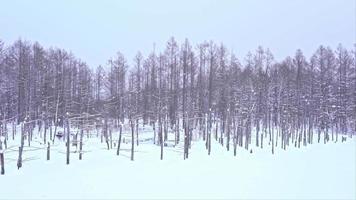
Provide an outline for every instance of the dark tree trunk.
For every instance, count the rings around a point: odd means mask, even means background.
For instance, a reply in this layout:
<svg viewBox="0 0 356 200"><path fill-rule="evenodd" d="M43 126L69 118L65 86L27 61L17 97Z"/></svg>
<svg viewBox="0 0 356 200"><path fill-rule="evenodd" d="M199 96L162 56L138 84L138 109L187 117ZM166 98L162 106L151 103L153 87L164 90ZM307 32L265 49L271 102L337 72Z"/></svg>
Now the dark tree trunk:
<svg viewBox="0 0 356 200"><path fill-rule="evenodd" d="M159 136L160 140L160 146L161 148L160 153L161 151L160 155L160 159L163 160L163 147L164 145L163 136L162 123L160 123L159 132L160 138Z"/></svg>
<svg viewBox="0 0 356 200"><path fill-rule="evenodd" d="M108 122L107 118L105 118L104 127L104 133L105 141L107 146L107 150L111 149L110 148L108 136Z"/></svg>
<svg viewBox="0 0 356 200"><path fill-rule="evenodd" d="M140 121L136 120L136 143L137 147L139 144L138 131L139 133L138 129L139 131L139 122Z"/></svg>
<svg viewBox="0 0 356 200"><path fill-rule="evenodd" d="M23 146L20 146L19 149L19 154L17 164L18 169L22 167L22 158Z"/></svg>
<svg viewBox="0 0 356 200"><path fill-rule="evenodd" d="M19 154L17 164L18 169L22 167L22 156L24 144L24 137L26 129L26 124L24 125L23 123L21 126L21 144L19 148Z"/></svg>
<svg viewBox="0 0 356 200"><path fill-rule="evenodd" d="M154 135L153 140L153 144L156 144L156 131L155 122L153 122L153 129Z"/></svg>
<svg viewBox="0 0 356 200"><path fill-rule="evenodd" d="M67 135L66 133L67 139L67 143L66 158L66 164L69 165L70 163L70 128L69 119L66 119L66 123L67 129L66 127Z"/></svg>
<svg viewBox="0 0 356 200"><path fill-rule="evenodd" d="M83 128L80 132L80 136L79 151L79 160L82 160L82 156L83 152L82 153L83 139Z"/></svg>
<svg viewBox="0 0 356 200"><path fill-rule="evenodd" d="M50 126L50 140L52 140L53 139L52 126L53 125L49 124Z"/></svg>
<svg viewBox="0 0 356 200"><path fill-rule="evenodd" d="M110 127L109 131L110 141L110 149L112 149L112 131Z"/></svg>
<svg viewBox="0 0 356 200"><path fill-rule="evenodd" d="M119 131L119 137L117 149L117 155L119 155L120 148L122 135L122 124L120 124Z"/></svg>
<svg viewBox="0 0 356 200"><path fill-rule="evenodd" d="M47 160L50 160L50 142L48 142L47 147Z"/></svg>
<svg viewBox="0 0 356 200"><path fill-rule="evenodd" d="M45 145L47 141L45 140L47 140L46 136L47 138L47 126L45 122L44 127L44 145Z"/></svg>
<svg viewBox="0 0 356 200"><path fill-rule="evenodd" d="M5 174L5 170L4 157L4 153L2 152L0 152L0 159L1 171L1 175L4 175Z"/></svg>
<svg viewBox="0 0 356 200"><path fill-rule="evenodd" d="M14 120L12 123L12 137L13 141L15 139L16 129L16 125Z"/></svg>
<svg viewBox="0 0 356 200"><path fill-rule="evenodd" d="M211 129L208 136L208 155L210 155L211 151Z"/></svg>
<svg viewBox="0 0 356 200"><path fill-rule="evenodd" d="M259 120L257 120L256 127L256 146L259 147L259 137L260 126L259 122L260 124Z"/></svg>

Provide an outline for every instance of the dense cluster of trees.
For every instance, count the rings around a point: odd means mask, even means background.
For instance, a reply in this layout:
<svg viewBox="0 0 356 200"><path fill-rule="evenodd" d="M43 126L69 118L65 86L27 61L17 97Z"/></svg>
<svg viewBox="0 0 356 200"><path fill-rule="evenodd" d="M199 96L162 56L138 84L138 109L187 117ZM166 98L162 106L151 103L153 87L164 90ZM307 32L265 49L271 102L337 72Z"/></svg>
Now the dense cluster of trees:
<svg viewBox="0 0 356 200"><path fill-rule="evenodd" d="M65 126L65 119L70 119L72 125L91 127L103 127L106 140L110 136L107 126L117 128L127 119L132 129L132 149L134 137L138 138L137 127L139 123L154 126L154 141L161 145L163 158L163 144L167 139L168 131L175 134L175 143L184 142L184 158L188 158L188 152L194 133L204 139L209 153L212 139L216 139L229 150L231 143L236 151L236 145L244 146L247 150L253 136L257 146L262 146L265 138L273 147L277 141L275 135L281 136L281 145L284 149L290 143L298 146L312 143L315 131L318 143L323 138L324 142L338 139L338 134L352 134L356 132L356 50L349 50L340 45L334 50L328 47L320 46L308 60L299 49L294 55L276 63L270 50L259 47L254 53L250 53L241 61L222 44L218 45L213 42L204 42L194 47L186 40L180 45L171 37L163 52L152 51L146 58L138 52L130 67L124 55L119 52L107 62L105 67L99 66L95 70L69 52L56 48L44 49L40 44L19 40L7 47L0 41L0 123L3 130L6 124L10 122L20 123L27 120L41 126Z"/></svg>

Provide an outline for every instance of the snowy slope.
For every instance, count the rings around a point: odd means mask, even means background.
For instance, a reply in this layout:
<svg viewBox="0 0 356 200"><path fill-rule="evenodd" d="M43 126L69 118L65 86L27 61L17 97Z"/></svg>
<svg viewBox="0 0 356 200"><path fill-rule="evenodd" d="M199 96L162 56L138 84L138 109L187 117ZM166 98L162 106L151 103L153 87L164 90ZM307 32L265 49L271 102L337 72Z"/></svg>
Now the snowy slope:
<svg viewBox="0 0 356 200"><path fill-rule="evenodd" d="M106 199L135 199L139 198L152 199L182 199L186 198L215 199L219 198L230 199L356 199L356 176L356 142L355 137L342 143L315 144L300 148L290 147L286 151L277 146L275 155L272 155L269 146L265 145L264 149L253 147L253 154L239 147L235 158L232 151L228 151L214 140L212 144L212 154L208 155L203 141L194 141L188 160L183 160L183 150L181 145L174 147L164 147L164 160L160 161L160 147L152 144L152 140L135 147L135 161L130 161L130 144L123 144L119 156L116 155L116 147L107 151L105 143L101 143L99 138L85 138L83 161L78 159L78 153L71 153L71 165L65 165L65 145L63 141L56 141L51 150L51 160L46 162L46 150L42 144L33 142L31 147L25 147L23 167L18 170L16 166L17 152L17 144L9 142L9 149L5 151L6 174L0 177L0 199L75 199L79 198Z"/></svg>

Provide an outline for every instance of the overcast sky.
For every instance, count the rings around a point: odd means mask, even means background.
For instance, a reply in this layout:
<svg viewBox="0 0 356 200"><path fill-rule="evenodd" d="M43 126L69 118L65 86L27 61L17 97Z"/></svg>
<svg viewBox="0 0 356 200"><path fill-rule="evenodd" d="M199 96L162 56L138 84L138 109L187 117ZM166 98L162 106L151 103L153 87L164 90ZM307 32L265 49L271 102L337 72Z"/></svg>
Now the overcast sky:
<svg viewBox="0 0 356 200"><path fill-rule="evenodd" d="M19 38L40 42L44 47L56 46L70 51L94 68L100 64L105 65L110 57L114 56L117 51L121 51L130 63L139 49L145 56L152 50L155 42L157 50L162 50L169 38L173 36L180 42L187 38L195 45L205 40L213 40L218 43L222 42L236 53L241 60L249 50L254 51L258 45L270 48L276 59L280 60L289 55L294 55L296 48L302 49L306 56L310 56L320 44L328 45L335 48L340 42L350 50L355 42L356 34L355 26L356 20L356 5L355 0L196 0L178 0L174 1L164 0L128 0L124 1L116 0L100 0L95 1L83 0L63 0L59 1L39 0L0 0L0 38L8 44Z"/></svg>

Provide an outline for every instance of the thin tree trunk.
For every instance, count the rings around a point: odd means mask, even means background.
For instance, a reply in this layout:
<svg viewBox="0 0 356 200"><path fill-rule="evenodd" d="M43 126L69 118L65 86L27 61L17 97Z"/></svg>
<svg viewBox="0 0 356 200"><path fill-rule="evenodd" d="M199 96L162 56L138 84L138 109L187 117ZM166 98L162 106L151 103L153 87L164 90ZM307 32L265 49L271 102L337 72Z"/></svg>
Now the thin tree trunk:
<svg viewBox="0 0 356 200"><path fill-rule="evenodd" d="M226 146L228 152L230 148L230 118L231 120L230 112L228 112L228 117L226 126L227 126L226 130L227 128L227 137Z"/></svg>
<svg viewBox="0 0 356 200"><path fill-rule="evenodd" d="M47 160L50 160L50 142L48 142L47 147Z"/></svg>
<svg viewBox="0 0 356 200"><path fill-rule="evenodd" d="M160 131L159 129L160 135L160 144L161 150L160 153L161 151L160 155L160 159L163 160L163 147L164 145L163 136L162 123L160 123L160 129L159 127Z"/></svg>
<svg viewBox="0 0 356 200"><path fill-rule="evenodd" d="M156 144L156 131L155 122L153 122L153 129L154 135L153 140L153 144Z"/></svg>
<svg viewBox="0 0 356 200"><path fill-rule="evenodd" d="M259 120L257 120L256 129L256 146L259 147L259 138L260 124Z"/></svg>
<svg viewBox="0 0 356 200"><path fill-rule="evenodd" d="M134 139L134 124L132 119L130 119L131 131L132 135L131 142L131 161L134 161L134 142L135 144Z"/></svg>
<svg viewBox="0 0 356 200"><path fill-rule="evenodd" d="M50 122L50 140L54 139L53 138L52 128L52 124Z"/></svg>
<svg viewBox="0 0 356 200"><path fill-rule="evenodd" d="M275 139L274 132L274 125L272 125L272 154L274 154L274 143Z"/></svg>
<svg viewBox="0 0 356 200"><path fill-rule="evenodd" d="M138 132L139 127L139 122L140 121L136 120L136 144L138 147L139 143L138 133L139 131Z"/></svg>
<svg viewBox="0 0 356 200"><path fill-rule="evenodd" d="M4 157L4 153L2 152L0 152L0 159L1 171L1 175L4 175L5 174L5 170Z"/></svg>
<svg viewBox="0 0 356 200"><path fill-rule="evenodd" d="M110 127L109 131L110 141L110 149L112 149L112 131Z"/></svg>
<svg viewBox="0 0 356 200"><path fill-rule="evenodd" d="M67 144L66 159L66 164L69 165L70 163L70 128L69 119L66 119L67 124L66 122L67 129L66 127L67 135Z"/></svg>
<svg viewBox="0 0 356 200"><path fill-rule="evenodd" d="M119 155L120 148L122 135L122 124L120 124L119 131L119 137L117 151L117 155Z"/></svg>
<svg viewBox="0 0 356 200"><path fill-rule="evenodd" d="M47 133L47 126L48 125L44 124L44 146L46 143L47 137L46 139Z"/></svg>
<svg viewBox="0 0 356 200"><path fill-rule="evenodd" d="M105 141L107 145L107 150L111 149L110 148L109 142L108 139L108 123L107 118L105 118L104 127L104 133Z"/></svg>
<svg viewBox="0 0 356 200"><path fill-rule="evenodd" d="M24 140L25 128L24 124L21 124L21 144L19 148L19 154L17 164L18 169L22 167L22 156L24 144Z"/></svg>
<svg viewBox="0 0 356 200"><path fill-rule="evenodd" d="M16 129L16 125L14 120L12 123L12 137L13 141L15 139Z"/></svg>
<svg viewBox="0 0 356 200"><path fill-rule="evenodd" d="M83 139L83 128L80 133L80 137L79 150L79 160L82 160L82 155L83 151L82 153Z"/></svg>

